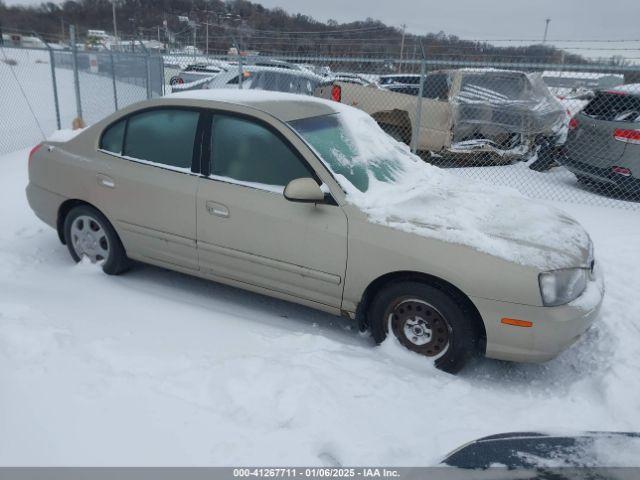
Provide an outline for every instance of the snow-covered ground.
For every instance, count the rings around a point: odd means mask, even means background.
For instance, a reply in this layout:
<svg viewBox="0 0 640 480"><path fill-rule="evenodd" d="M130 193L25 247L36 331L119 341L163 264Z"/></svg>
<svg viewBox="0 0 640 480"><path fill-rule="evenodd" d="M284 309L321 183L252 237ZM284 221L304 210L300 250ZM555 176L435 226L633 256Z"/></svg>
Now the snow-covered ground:
<svg viewBox="0 0 640 480"><path fill-rule="evenodd" d="M533 171L528 167L535 159L525 162L518 162L511 165L478 167L454 168L446 169L450 173L464 177L485 182L494 185L514 188L527 197L546 200L552 200L562 203L575 203L591 205L612 207L616 212L620 209L640 210L640 198L633 200L616 195L607 186L601 192L596 188L586 188L578 184L575 175L563 167L555 167L548 171L542 172Z"/></svg>
<svg viewBox="0 0 640 480"><path fill-rule="evenodd" d="M640 326L637 313L640 309L640 212L556 203L584 223L596 243L596 256L606 272L607 292L600 320L578 343L545 365L521 365L480 359L456 377L439 372L392 341L376 348L369 337L350 328L344 320L269 298L148 266L139 266L122 277L108 277L89 264L75 265L53 231L32 215L25 198L27 150L0 157L0 465L368 465L428 465L464 442L487 434L520 430L640 430Z"/></svg>

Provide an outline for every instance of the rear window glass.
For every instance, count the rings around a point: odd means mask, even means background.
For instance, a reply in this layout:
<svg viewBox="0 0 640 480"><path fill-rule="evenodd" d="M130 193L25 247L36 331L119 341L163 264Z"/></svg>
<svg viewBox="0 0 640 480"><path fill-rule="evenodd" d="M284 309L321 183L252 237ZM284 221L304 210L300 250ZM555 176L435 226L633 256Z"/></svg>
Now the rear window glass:
<svg viewBox="0 0 640 480"><path fill-rule="evenodd" d="M465 75L462 80L461 87L461 91L468 95L474 95L483 98L497 98L520 99L525 91L527 82L524 76L492 74L490 75Z"/></svg>
<svg viewBox="0 0 640 480"><path fill-rule="evenodd" d="M640 121L640 97L626 94L618 94L607 92L599 92L593 100L587 105L583 111L584 114L600 120L613 121L622 121L635 122Z"/></svg>
<svg viewBox="0 0 640 480"><path fill-rule="evenodd" d="M106 151L119 154L122 152L123 143L126 120L122 120L107 128L104 132L101 139L99 148Z"/></svg>

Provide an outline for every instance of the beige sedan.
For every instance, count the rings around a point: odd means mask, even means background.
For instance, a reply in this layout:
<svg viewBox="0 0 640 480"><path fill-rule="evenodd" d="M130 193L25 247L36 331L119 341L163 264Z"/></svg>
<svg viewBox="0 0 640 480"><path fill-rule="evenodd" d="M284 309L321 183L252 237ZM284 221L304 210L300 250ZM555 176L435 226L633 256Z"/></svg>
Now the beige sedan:
<svg viewBox="0 0 640 480"><path fill-rule="evenodd" d="M391 332L400 344L434 362L438 368L455 373L474 355L514 361L547 361L580 337L597 316L605 288L594 261L591 240L581 226L561 212L515 195L466 183L422 162L382 131L368 115L351 107L319 99L270 92L209 90L183 93L126 107L66 141L45 141L30 153L27 198L36 215L54 228L76 262L86 256L110 275L125 272L134 260L198 276L349 317L381 343Z"/></svg>

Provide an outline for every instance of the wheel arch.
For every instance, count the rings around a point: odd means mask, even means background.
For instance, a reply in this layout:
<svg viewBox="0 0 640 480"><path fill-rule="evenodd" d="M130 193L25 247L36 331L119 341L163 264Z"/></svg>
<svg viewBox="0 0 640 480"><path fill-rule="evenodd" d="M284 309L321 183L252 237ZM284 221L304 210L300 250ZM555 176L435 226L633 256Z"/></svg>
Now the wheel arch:
<svg viewBox="0 0 640 480"><path fill-rule="evenodd" d="M102 213L96 206L91 204L88 202L78 199L67 199L59 206L57 215L56 224L56 228L58 235L59 239L63 245L66 245L66 241L64 237L64 225L66 217L70 211L74 208L78 206L85 205L93 208L97 210Z"/></svg>
<svg viewBox="0 0 640 480"><path fill-rule="evenodd" d="M481 331L481 348L484 353L486 345L486 330L483 319L475 305L467 295L453 284L439 277L415 271L397 271L395 272L390 272L380 276L371 282L366 288L356 311L356 319L360 330L364 331L368 329L367 311L371 302L378 292L390 284L405 281L412 281L425 283L442 290L459 298L472 313Z"/></svg>

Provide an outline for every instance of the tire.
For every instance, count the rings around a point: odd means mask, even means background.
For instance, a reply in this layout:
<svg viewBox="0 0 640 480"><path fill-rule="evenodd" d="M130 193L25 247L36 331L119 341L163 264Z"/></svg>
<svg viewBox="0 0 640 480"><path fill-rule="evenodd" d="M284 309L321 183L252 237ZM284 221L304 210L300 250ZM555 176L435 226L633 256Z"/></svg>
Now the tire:
<svg viewBox="0 0 640 480"><path fill-rule="evenodd" d="M441 286L411 281L403 281L388 285L379 292L370 304L367 315L371 332L376 342L381 343L385 340L390 327L395 336L403 346L432 360L438 369L454 374L460 371L470 359L479 354L482 334L476 314L460 295Z"/></svg>
<svg viewBox="0 0 640 480"><path fill-rule="evenodd" d="M93 207L86 205L81 205L70 210L65 219L63 229L65 241L71 256L75 262L79 262L83 256L87 256L93 263L102 262L102 270L109 275L119 275L130 268L131 263L117 234L111 224L103 214Z"/></svg>

